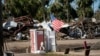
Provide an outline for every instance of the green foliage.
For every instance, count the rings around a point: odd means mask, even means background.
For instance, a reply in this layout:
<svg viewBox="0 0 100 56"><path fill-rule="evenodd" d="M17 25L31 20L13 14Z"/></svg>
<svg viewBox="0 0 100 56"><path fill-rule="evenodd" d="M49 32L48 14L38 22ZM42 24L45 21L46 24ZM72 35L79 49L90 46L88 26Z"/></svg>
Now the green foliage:
<svg viewBox="0 0 100 56"><path fill-rule="evenodd" d="M69 3L70 3L75 0L59 0L60 3L65 4L68 2Z"/></svg>
<svg viewBox="0 0 100 56"><path fill-rule="evenodd" d="M80 18L80 16L85 17L92 17L93 15L93 11L91 7L91 6L93 2L93 0L77 0L77 6L78 4L77 12L76 14L76 10L73 9L71 5L71 3L75 0L58 0L58 2L56 2L49 7L51 8L46 8L45 5L48 5L49 1L50 0L6 0L6 2L4 6L3 7L4 11L3 9L3 17L6 17L10 15L8 14L10 14L15 17L23 16L26 15L30 15L35 18L41 21L45 19L47 20L49 18L49 14L52 13L54 13L56 17L58 17L64 20L70 20L77 17L77 13Z"/></svg>
<svg viewBox="0 0 100 56"><path fill-rule="evenodd" d="M93 0L77 0L77 6L78 4L77 12L79 13L77 13L79 17L86 17L91 18L93 15L93 8L92 10L91 6L93 2Z"/></svg>
<svg viewBox="0 0 100 56"><path fill-rule="evenodd" d="M93 1L94 0L77 0L77 3L79 7L84 7L92 5Z"/></svg>
<svg viewBox="0 0 100 56"><path fill-rule="evenodd" d="M97 20L100 20L100 10L97 10L94 16Z"/></svg>
<svg viewBox="0 0 100 56"><path fill-rule="evenodd" d="M59 3L54 3L51 7L51 12L58 14L60 11L63 11L63 6Z"/></svg>
<svg viewBox="0 0 100 56"><path fill-rule="evenodd" d="M55 14L55 16L56 16L66 21L67 19L69 21L70 20L77 17L76 11L72 8L70 4L73 0L58 0L58 2L55 2L51 7L51 12Z"/></svg>
<svg viewBox="0 0 100 56"><path fill-rule="evenodd" d="M44 1L40 0L6 0L6 2L4 6L5 10L3 12L4 16L6 16L6 14L10 14L7 12L11 12L11 15L15 17L17 17L27 15L31 15L31 16L40 20L43 19L44 11L47 11L45 9L45 5L47 5L49 1L50 0L42 0Z"/></svg>
<svg viewBox="0 0 100 56"><path fill-rule="evenodd" d="M100 3L99 5L99 10L100 8Z"/></svg>
<svg viewBox="0 0 100 56"><path fill-rule="evenodd" d="M37 1L31 0L7 0L6 3L6 12L7 10L11 12L12 15L16 17L25 15L30 14L34 15L36 12L38 8L37 6L39 6L39 3L35 2Z"/></svg>

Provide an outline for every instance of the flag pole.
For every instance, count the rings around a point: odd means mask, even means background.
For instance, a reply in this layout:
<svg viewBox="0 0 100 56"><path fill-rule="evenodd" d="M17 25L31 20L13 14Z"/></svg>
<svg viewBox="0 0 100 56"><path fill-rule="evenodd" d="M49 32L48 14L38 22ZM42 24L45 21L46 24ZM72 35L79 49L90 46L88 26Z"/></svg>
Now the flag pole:
<svg viewBox="0 0 100 56"><path fill-rule="evenodd" d="M0 8L1 6L0 11L0 56L3 56L3 41L2 28L2 0L0 0Z"/></svg>

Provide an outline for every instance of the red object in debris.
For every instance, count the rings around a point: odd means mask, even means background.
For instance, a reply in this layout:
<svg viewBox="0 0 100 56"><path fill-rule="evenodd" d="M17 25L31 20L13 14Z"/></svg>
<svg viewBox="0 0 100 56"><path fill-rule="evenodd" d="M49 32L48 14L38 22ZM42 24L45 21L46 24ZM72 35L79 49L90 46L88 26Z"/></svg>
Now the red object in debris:
<svg viewBox="0 0 100 56"><path fill-rule="evenodd" d="M42 30L37 30L37 50L40 50L42 48L40 47L44 47L42 46L41 45L42 41L44 46L44 43L44 31Z"/></svg>
<svg viewBox="0 0 100 56"><path fill-rule="evenodd" d="M35 36L34 38L35 34L34 36L35 32L35 31L31 29L30 32L30 39L32 40L30 40L31 52L35 52L36 51L35 44L36 44L35 41Z"/></svg>
<svg viewBox="0 0 100 56"><path fill-rule="evenodd" d="M44 47L44 30L42 30L30 29L30 43L31 49L31 53L37 53L37 51L44 51L45 47L44 49L45 45Z"/></svg>
<svg viewBox="0 0 100 56"><path fill-rule="evenodd" d="M88 42L84 41L84 49L87 49L87 43Z"/></svg>

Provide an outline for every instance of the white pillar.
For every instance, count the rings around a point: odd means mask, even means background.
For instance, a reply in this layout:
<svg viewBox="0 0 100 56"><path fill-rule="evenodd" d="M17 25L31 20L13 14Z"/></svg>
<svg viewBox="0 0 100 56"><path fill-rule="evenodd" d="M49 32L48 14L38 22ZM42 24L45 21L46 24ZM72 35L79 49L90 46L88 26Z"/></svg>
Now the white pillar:
<svg viewBox="0 0 100 56"><path fill-rule="evenodd" d="M50 51L56 52L56 42L55 35L55 31L50 31L46 30L45 33L46 45L46 50L47 52Z"/></svg>
<svg viewBox="0 0 100 56"><path fill-rule="evenodd" d="M52 49L53 52L56 52L56 40L55 35L55 31L50 31L50 36Z"/></svg>
<svg viewBox="0 0 100 56"><path fill-rule="evenodd" d="M30 41L31 53L36 53L37 49L37 41L36 36L37 38L36 34L37 36L36 31L36 29L30 29Z"/></svg>

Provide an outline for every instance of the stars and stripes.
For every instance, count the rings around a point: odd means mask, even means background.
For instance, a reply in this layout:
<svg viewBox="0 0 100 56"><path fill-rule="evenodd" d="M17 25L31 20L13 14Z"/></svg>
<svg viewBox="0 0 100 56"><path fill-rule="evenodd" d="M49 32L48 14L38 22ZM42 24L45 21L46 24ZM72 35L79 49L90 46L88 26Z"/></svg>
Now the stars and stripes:
<svg viewBox="0 0 100 56"><path fill-rule="evenodd" d="M64 23L60 20L59 20L55 17L54 16L52 13L50 16L51 17L52 25L53 29L58 32L60 29L63 24L64 26Z"/></svg>

